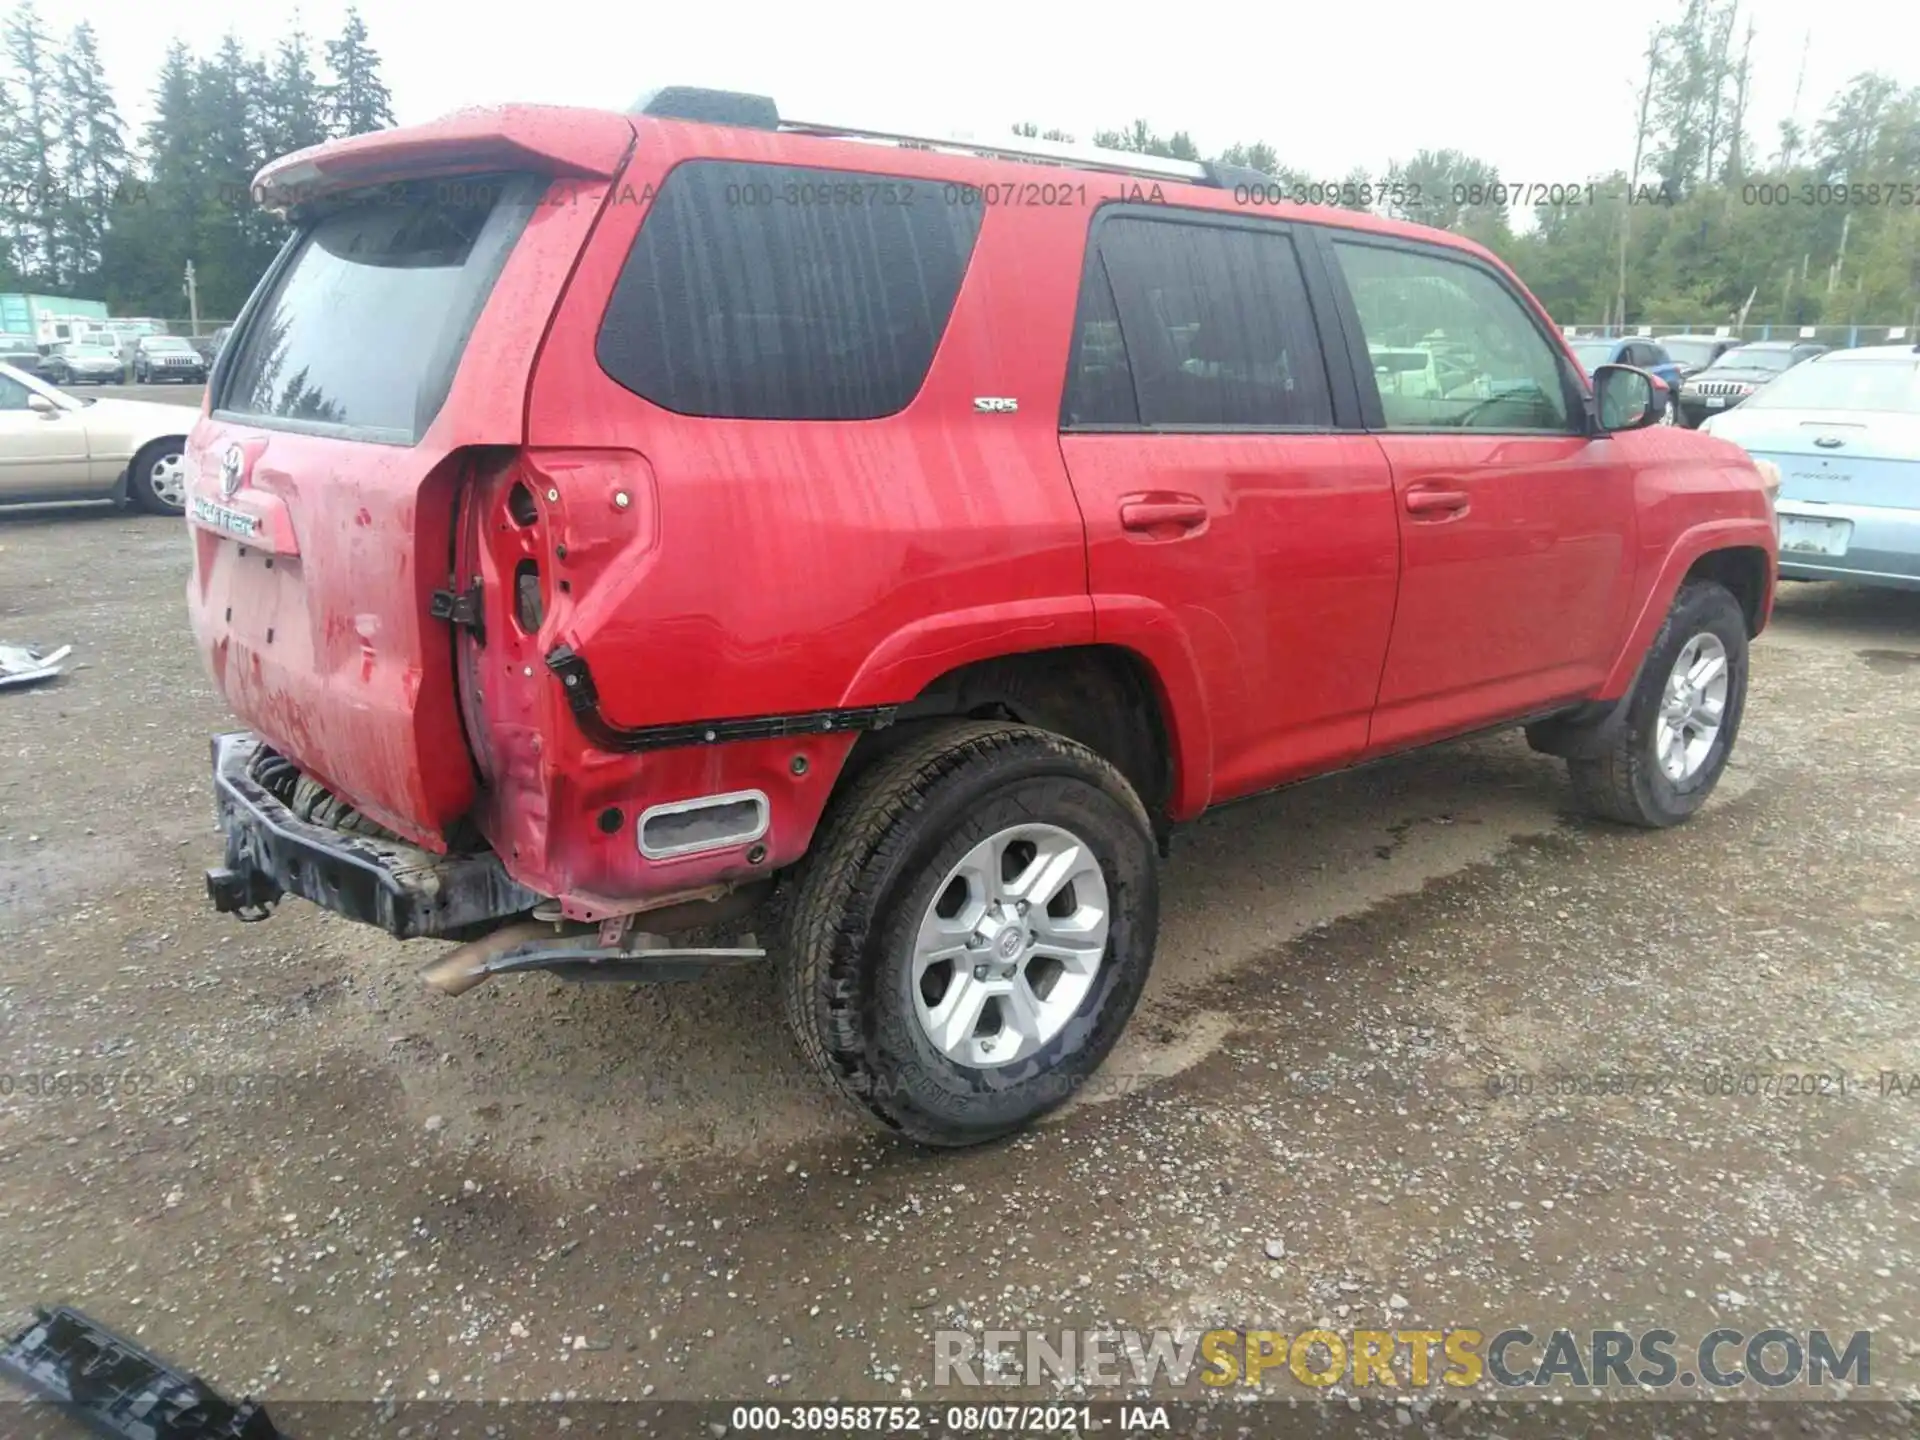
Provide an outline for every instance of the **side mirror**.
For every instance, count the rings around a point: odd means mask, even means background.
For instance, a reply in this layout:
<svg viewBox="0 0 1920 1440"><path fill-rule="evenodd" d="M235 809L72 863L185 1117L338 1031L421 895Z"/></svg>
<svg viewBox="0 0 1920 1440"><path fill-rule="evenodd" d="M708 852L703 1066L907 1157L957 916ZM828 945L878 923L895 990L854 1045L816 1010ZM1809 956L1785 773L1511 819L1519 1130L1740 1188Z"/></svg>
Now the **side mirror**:
<svg viewBox="0 0 1920 1440"><path fill-rule="evenodd" d="M44 419L50 419L57 418L60 412L50 399L43 395L36 392L29 392L27 404L29 409L39 414Z"/></svg>
<svg viewBox="0 0 1920 1440"><path fill-rule="evenodd" d="M1596 368L1593 374L1597 428L1602 433L1631 430L1654 424L1659 419L1660 409L1655 403L1655 380L1648 372L1627 365L1605 364Z"/></svg>

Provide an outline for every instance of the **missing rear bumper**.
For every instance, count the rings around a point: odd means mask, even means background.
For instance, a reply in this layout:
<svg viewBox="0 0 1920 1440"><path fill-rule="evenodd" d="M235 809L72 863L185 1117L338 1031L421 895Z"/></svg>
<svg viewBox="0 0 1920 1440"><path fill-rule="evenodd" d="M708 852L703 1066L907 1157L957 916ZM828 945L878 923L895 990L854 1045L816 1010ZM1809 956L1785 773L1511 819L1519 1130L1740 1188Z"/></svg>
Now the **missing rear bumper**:
<svg viewBox="0 0 1920 1440"><path fill-rule="evenodd" d="M207 872L208 895L216 911L259 920L283 894L291 894L353 919L377 926L397 938L462 937L529 911L542 897L511 879L495 854L436 855L392 838L354 834L301 819L255 776L254 763L265 747L256 736L240 733L215 736L211 745L219 825L225 836L225 864Z"/></svg>

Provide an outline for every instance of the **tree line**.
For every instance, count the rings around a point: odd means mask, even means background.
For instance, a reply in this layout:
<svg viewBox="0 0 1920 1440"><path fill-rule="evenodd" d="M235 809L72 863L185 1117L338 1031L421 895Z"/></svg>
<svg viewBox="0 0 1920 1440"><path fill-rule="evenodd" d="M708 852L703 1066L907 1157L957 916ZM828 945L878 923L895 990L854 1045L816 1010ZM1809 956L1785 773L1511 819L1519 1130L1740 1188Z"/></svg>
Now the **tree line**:
<svg viewBox="0 0 1920 1440"><path fill-rule="evenodd" d="M1649 34L1630 163L1546 194L1505 186L1497 164L1451 149L1428 150L1338 178L1302 174L1267 141L1238 142L1207 158L1184 129L1162 134L1145 120L1091 135L1094 144L1125 151L1243 166L1274 178L1274 190L1443 227L1479 241L1510 263L1558 320L1663 325L1710 322L1920 324L1920 92L1879 73L1860 74L1828 101L1811 127L1784 120L1763 159L1747 113L1754 27L1737 0L1685 0L1676 17ZM23 0L0 27L0 288L104 298L116 314L182 315L181 277L188 259L195 263L203 316L234 315L286 234L282 222L250 203L249 182L266 160L308 145L393 124L391 100L363 19L350 8L340 34L317 47L296 30L265 54L250 53L230 34L207 56L174 42L161 61L148 124L131 136L104 75L94 30L85 22L55 39L32 0ZM1026 122L1015 133L1059 141L1074 136ZM1513 213L1531 213L1532 225L1514 228Z"/></svg>
<svg viewBox="0 0 1920 1440"><path fill-rule="evenodd" d="M210 55L196 55L178 40L165 52L152 93L152 117L138 135L131 135L103 71L95 29L84 21L56 38L31 0L24 0L0 26L0 291L28 291L104 299L113 313L179 317L188 311L182 282L187 261L194 262L201 314L224 319L235 314L285 237L283 223L250 202L250 180L266 160L310 144L393 125L391 98L362 17L349 8L340 34L318 46L296 29L266 54L251 53L229 34Z"/></svg>
<svg viewBox="0 0 1920 1440"><path fill-rule="evenodd" d="M1687 0L1676 18L1650 32L1636 102L1635 151L1629 163L1575 185L1507 187L1497 164L1452 149L1424 150L1380 168L1355 167L1343 177L1311 176L1289 167L1269 142L1239 142L1206 158L1184 129L1162 134L1145 120L1091 135L1095 145L1158 156L1245 166L1275 177L1273 192L1389 215L1467 235L1500 255L1562 323L1680 324L1874 324L1920 326L1920 91L1878 73L1859 74L1827 102L1811 128L1785 119L1764 156L1748 131L1754 26L1735 0ZM1073 136L1025 121L1015 133L1067 141ZM1534 222L1515 231L1509 201Z"/></svg>

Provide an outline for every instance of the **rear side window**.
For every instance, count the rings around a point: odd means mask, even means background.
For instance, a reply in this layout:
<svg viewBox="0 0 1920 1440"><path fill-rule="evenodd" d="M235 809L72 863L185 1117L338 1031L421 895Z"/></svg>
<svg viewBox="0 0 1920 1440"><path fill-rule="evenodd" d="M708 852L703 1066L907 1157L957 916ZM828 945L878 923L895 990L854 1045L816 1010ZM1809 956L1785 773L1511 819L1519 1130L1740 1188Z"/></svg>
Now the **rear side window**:
<svg viewBox="0 0 1920 1440"><path fill-rule="evenodd" d="M938 184L887 175L719 161L689 161L670 171L639 231L609 304L597 340L598 363L621 386L664 408L688 415L737 419L862 420L897 414L921 388L949 318L978 233L982 207L945 204Z"/></svg>
<svg viewBox="0 0 1920 1440"><path fill-rule="evenodd" d="M307 224L264 295L258 296L221 380L217 410L265 423L338 431L362 439L411 445L426 431L445 399L470 334L506 259L547 185L539 177L498 175L396 184L354 194Z"/></svg>
<svg viewBox="0 0 1920 1440"><path fill-rule="evenodd" d="M1139 425L1164 428L1331 428L1332 416L1325 365L1291 237L1287 233L1153 218L1118 217L1098 225L1084 280L1075 350L1062 419L1069 425Z"/></svg>

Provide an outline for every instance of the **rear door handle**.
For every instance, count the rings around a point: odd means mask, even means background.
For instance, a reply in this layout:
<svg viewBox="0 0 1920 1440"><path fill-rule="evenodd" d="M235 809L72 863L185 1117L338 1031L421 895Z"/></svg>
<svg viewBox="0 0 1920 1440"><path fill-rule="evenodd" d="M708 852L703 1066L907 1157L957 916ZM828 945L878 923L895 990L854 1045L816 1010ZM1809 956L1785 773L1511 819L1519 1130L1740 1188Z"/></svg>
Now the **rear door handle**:
<svg viewBox="0 0 1920 1440"><path fill-rule="evenodd" d="M1197 530L1206 524L1208 512L1204 503L1197 500L1129 500L1122 503L1119 511L1122 528L1130 531L1147 532L1174 527L1188 531Z"/></svg>
<svg viewBox="0 0 1920 1440"><path fill-rule="evenodd" d="M1470 507L1470 495L1463 491L1431 489L1416 489L1407 491L1403 500L1407 511L1414 514L1432 514L1442 512L1456 512L1463 513Z"/></svg>

